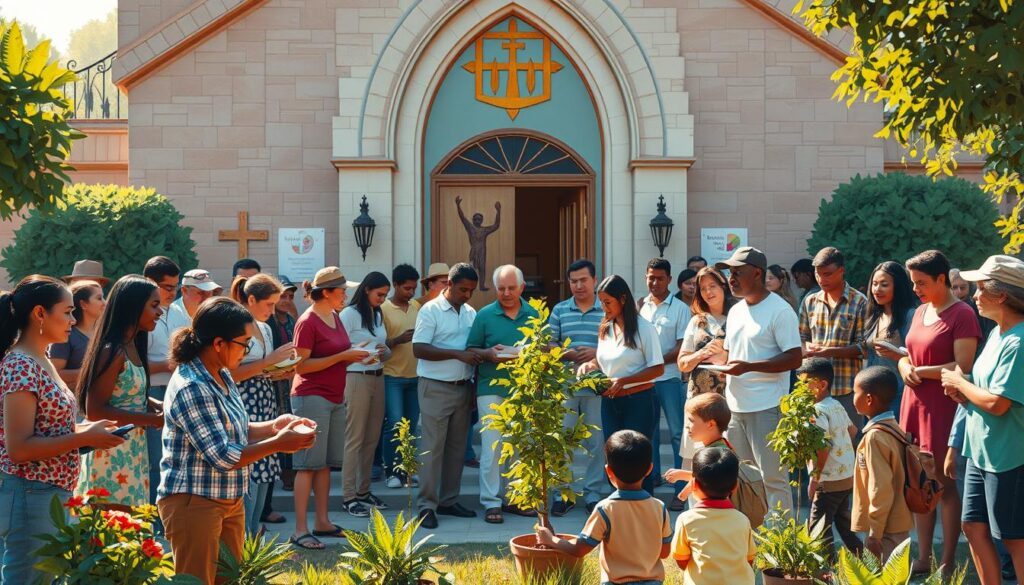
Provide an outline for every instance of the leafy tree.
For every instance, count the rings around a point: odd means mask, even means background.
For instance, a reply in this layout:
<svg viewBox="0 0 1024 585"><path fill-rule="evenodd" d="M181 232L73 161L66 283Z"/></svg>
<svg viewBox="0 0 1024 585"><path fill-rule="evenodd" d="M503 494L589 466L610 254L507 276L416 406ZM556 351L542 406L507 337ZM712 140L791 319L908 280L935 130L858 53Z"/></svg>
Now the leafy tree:
<svg viewBox="0 0 1024 585"><path fill-rule="evenodd" d="M66 110L70 105L62 93L62 85L74 80L74 74L50 59L50 42L46 39L30 51L26 48L20 26L16 23L7 24L0 22L0 218L5 219L29 205L44 209L54 208L61 200L64 184L71 182L66 172L74 169L64 161L69 157L72 142L85 136L68 125Z"/></svg>
<svg viewBox="0 0 1024 585"><path fill-rule="evenodd" d="M987 256L998 253L1001 245L998 230L993 224L998 214L993 204L977 185L958 178L944 178L934 182L930 177L892 173L869 177L855 176L850 182L839 185L830 199L822 201L808 246L808 253L813 254L825 246L834 246L842 250L846 259L846 279L854 286L859 287L867 284L870 272L879 261L892 259L901 262L926 249L941 249L954 265L969 267L980 265Z"/></svg>
<svg viewBox="0 0 1024 585"><path fill-rule="evenodd" d="M985 189L999 204L1008 196L1017 200L1012 211L996 223L1007 240L1005 250L1017 253L1024 242L1024 225L1020 220L1024 204L1024 183L1020 172L1024 165L1024 84L1020 75L1024 68L1024 2L1009 0L888 0L876 3L859 0L809 0L804 10L802 0L793 8L818 37L836 29L848 30L854 35L850 54L832 78L840 83L833 97L850 105L858 98L884 103L889 116L876 137L894 139L925 166L929 176L952 175L958 155L966 153L985 157Z"/></svg>
<svg viewBox="0 0 1024 585"><path fill-rule="evenodd" d="M13 282L33 273L67 275L76 260L87 258L102 261L107 276L115 279L125 274L140 272L144 262L154 255L165 255L176 261L184 272L198 265L190 228L178 225L182 216L166 198L151 189L139 189L114 185L95 185L75 184L64 193L65 202L52 211L31 210L24 224L16 231L13 242L0 252L0 263L8 272Z"/></svg>
<svg viewBox="0 0 1024 585"><path fill-rule="evenodd" d="M117 48L117 9L113 9L102 19L91 19L80 27L71 32L67 49L67 55L69 59L74 59L79 67L84 67L109 54Z"/></svg>

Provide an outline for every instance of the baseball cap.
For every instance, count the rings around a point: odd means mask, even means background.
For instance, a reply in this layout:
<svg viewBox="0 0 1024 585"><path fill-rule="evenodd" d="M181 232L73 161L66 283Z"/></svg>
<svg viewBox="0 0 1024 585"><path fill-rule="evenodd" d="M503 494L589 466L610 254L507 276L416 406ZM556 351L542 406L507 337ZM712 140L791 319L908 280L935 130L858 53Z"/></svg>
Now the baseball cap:
<svg viewBox="0 0 1024 585"><path fill-rule="evenodd" d="M994 255L987 258L979 269L960 272L960 276L965 280L971 282L977 282L987 280L996 280L1002 283L1024 288L1024 261L1008 255Z"/></svg>
<svg viewBox="0 0 1024 585"><path fill-rule="evenodd" d="M340 288L355 289L360 283L348 281L340 269L334 266L323 268L316 273L312 282L312 290L318 290Z"/></svg>
<svg viewBox="0 0 1024 585"><path fill-rule="evenodd" d="M283 286L283 290L297 290L298 286L285 275L278 275L278 280Z"/></svg>
<svg viewBox="0 0 1024 585"><path fill-rule="evenodd" d="M716 263L715 267L720 270L724 270L744 265L749 265L757 267L763 270L767 270L767 262L765 254L761 251L751 246L744 246L737 249L729 259Z"/></svg>
<svg viewBox="0 0 1024 585"><path fill-rule="evenodd" d="M186 287L190 286L205 291L214 291L223 288L214 281L211 274L207 271L203 269L193 269L184 274L181 281L181 286Z"/></svg>

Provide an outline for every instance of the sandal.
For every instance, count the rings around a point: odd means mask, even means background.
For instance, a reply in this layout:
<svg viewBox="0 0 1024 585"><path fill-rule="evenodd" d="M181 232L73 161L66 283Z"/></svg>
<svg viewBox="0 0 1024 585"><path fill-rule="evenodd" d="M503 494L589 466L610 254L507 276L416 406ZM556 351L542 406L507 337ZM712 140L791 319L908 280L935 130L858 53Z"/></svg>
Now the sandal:
<svg viewBox="0 0 1024 585"><path fill-rule="evenodd" d="M504 522L504 518L502 513L501 508L496 507L494 508L490 508L485 511L485 522L493 524L500 524Z"/></svg>
<svg viewBox="0 0 1024 585"><path fill-rule="evenodd" d="M335 524L332 524L333 530L313 530L312 534L317 537L338 538L346 538L344 529L339 526Z"/></svg>
<svg viewBox="0 0 1024 585"><path fill-rule="evenodd" d="M260 520L263 522L270 524L279 524L287 522L287 520L285 516L277 512L272 512Z"/></svg>
<svg viewBox="0 0 1024 585"><path fill-rule="evenodd" d="M322 550L326 547L322 542L313 535L309 533L307 533L297 537L291 536L288 542L295 546L308 550Z"/></svg>

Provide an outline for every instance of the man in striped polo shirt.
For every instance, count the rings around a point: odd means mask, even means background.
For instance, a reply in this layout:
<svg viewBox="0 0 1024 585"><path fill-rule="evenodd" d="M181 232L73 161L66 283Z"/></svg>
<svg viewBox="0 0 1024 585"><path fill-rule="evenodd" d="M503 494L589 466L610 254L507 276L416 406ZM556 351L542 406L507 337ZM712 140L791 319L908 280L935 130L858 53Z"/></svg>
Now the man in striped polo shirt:
<svg viewBox="0 0 1024 585"><path fill-rule="evenodd" d="M570 265L567 272L572 297L555 305L549 317L549 324L554 338L560 344L569 339L569 350L564 355L564 359L572 361L576 367L595 358L598 339L598 330L605 313L596 299L596 268L590 260L580 259ZM589 514L602 498L607 485L604 469L603 433L599 431L584 441L586 468L582 489L585 504ZM572 412L564 422L566 428L570 428L575 422L576 417L583 416L586 423L601 425L601 398L591 391L584 391L567 400L566 405ZM553 504L552 513L556 516L563 516L573 508L572 504L559 500ZM580 492L580 486L574 484L573 489Z"/></svg>

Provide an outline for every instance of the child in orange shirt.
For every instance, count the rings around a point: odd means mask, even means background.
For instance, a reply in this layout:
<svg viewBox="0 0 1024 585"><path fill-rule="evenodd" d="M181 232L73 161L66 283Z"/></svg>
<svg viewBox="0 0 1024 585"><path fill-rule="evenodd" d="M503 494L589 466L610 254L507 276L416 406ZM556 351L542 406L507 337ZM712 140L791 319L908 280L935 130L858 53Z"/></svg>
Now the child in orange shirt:
<svg viewBox="0 0 1024 585"><path fill-rule="evenodd" d="M672 535L671 523L665 505L642 488L642 483L653 467L651 460L652 446L648 439L636 431L624 430L613 434L605 443L606 471L610 481L617 489L612 495L599 502L578 537L573 540L561 539L544 526L535 528L539 543L580 558L600 546L601 584L606 585L660 585L666 576L661 560L668 556Z"/></svg>

